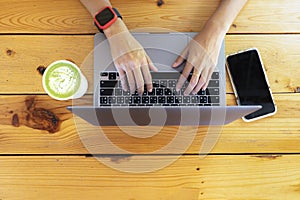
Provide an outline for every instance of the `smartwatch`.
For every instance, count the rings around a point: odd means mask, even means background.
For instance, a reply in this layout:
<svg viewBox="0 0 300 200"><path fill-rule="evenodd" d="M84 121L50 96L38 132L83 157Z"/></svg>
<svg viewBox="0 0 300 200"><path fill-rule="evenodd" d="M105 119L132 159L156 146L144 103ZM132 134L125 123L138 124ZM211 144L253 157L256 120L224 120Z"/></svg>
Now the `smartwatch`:
<svg viewBox="0 0 300 200"><path fill-rule="evenodd" d="M109 6L106 6L97 13L94 18L94 22L95 26L99 29L99 31L103 33L103 30L107 29L109 27L116 21L118 17L122 19L122 17L116 8L113 8Z"/></svg>

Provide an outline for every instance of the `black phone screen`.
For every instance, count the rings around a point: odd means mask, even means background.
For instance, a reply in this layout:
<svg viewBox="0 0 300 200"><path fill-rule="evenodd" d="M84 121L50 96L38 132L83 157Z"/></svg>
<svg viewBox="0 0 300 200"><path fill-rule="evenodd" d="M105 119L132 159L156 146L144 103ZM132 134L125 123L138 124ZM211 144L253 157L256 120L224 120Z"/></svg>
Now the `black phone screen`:
<svg viewBox="0 0 300 200"><path fill-rule="evenodd" d="M252 49L247 51L233 55L227 57L227 66L234 86L241 105L260 105L263 107L257 111L246 116L245 117L246 120L250 120L267 114L275 112L276 108L271 95L268 84L266 80L265 75L261 61L258 53L256 49Z"/></svg>

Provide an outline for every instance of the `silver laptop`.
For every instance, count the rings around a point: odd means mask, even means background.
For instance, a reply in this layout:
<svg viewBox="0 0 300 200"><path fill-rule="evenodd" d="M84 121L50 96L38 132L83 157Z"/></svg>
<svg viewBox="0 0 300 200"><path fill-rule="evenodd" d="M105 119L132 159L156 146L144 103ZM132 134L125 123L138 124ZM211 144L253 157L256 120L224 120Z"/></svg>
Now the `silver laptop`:
<svg viewBox="0 0 300 200"><path fill-rule="evenodd" d="M170 66L197 33L132 33L135 38L139 41L159 71L152 73L153 91L150 93L145 90L144 94L140 97L137 93L131 94L122 90L118 73L116 72L110 52L110 47L104 35L100 33L96 34L94 42L94 92L93 105L89 106L72 106L67 108L72 112L95 126L173 126L177 126L224 125L255 111L262 107L258 106L226 106L226 87L225 64L225 52L223 43L217 65L209 83L208 87L205 91L201 90L195 95L184 96L183 93L188 83L189 77L180 92L175 91L176 83L184 66L184 63L179 67L175 69Z"/></svg>

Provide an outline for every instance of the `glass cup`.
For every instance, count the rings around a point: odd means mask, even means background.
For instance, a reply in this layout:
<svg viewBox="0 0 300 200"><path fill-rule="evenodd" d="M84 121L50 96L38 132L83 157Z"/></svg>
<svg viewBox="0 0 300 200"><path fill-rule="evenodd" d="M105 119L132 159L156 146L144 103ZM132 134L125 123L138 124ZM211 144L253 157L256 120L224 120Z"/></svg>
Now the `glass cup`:
<svg viewBox="0 0 300 200"><path fill-rule="evenodd" d="M50 64L46 69L43 75L42 82L43 87L47 94L51 97L57 100L65 100L76 99L82 97L86 92L88 87L88 83L86 78L76 64L66 60L59 60Z"/></svg>

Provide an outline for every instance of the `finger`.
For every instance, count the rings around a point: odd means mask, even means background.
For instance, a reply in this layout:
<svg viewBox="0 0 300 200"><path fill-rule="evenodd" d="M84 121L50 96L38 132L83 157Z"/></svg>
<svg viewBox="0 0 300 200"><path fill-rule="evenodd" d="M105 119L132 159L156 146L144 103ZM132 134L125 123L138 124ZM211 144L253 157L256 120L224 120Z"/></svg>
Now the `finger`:
<svg viewBox="0 0 300 200"><path fill-rule="evenodd" d="M184 95L189 95L194 89L197 85L200 77L200 73L202 73L197 69L195 67L191 78L189 84L184 93Z"/></svg>
<svg viewBox="0 0 300 200"><path fill-rule="evenodd" d="M135 79L136 89L139 95L142 95L144 91L144 81L142 73L139 65L141 64L136 63L134 68L133 72Z"/></svg>
<svg viewBox="0 0 300 200"><path fill-rule="evenodd" d="M128 91L128 86L126 76L126 74L124 70L119 68L118 70L119 76L121 83L121 85L124 91Z"/></svg>
<svg viewBox="0 0 300 200"><path fill-rule="evenodd" d="M201 77L199 79L197 84L195 88L194 88L192 93L194 94L198 93L203 86L206 82L208 73L208 69L206 67L201 73Z"/></svg>
<svg viewBox="0 0 300 200"><path fill-rule="evenodd" d="M130 90L130 93L133 94L134 94L134 93L136 89L135 79L134 76L133 72L130 67L127 67L126 73L129 86Z"/></svg>
<svg viewBox="0 0 300 200"><path fill-rule="evenodd" d="M146 59L145 58L143 65L142 64L141 69L144 79L144 83L146 84L147 90L147 91L152 92L153 87L152 85L152 81L151 72L150 74L148 63Z"/></svg>
<svg viewBox="0 0 300 200"><path fill-rule="evenodd" d="M189 76L190 73L193 67L191 63L187 62L181 75L178 80L177 84L176 85L176 91L178 92L182 87Z"/></svg>
<svg viewBox="0 0 300 200"><path fill-rule="evenodd" d="M155 66L152 61L148 55L146 55L146 59L149 67L152 71L157 72L158 70Z"/></svg>
<svg viewBox="0 0 300 200"><path fill-rule="evenodd" d="M207 58L204 57L201 61L199 65L193 69L196 71L198 71L199 75L201 75L198 79L197 83L193 89L193 92L191 93L195 94L201 89L206 82L207 77L208 73L208 68L211 68L208 66L210 66L207 62Z"/></svg>
<svg viewBox="0 0 300 200"><path fill-rule="evenodd" d="M173 64L172 67L177 67L185 61L187 57L188 51L188 45L183 51L181 54L182 55L179 55Z"/></svg>
<svg viewBox="0 0 300 200"><path fill-rule="evenodd" d="M206 90L209 84L209 82L213 73L214 69L215 68L210 68L208 74L206 82L202 87L203 90Z"/></svg>

